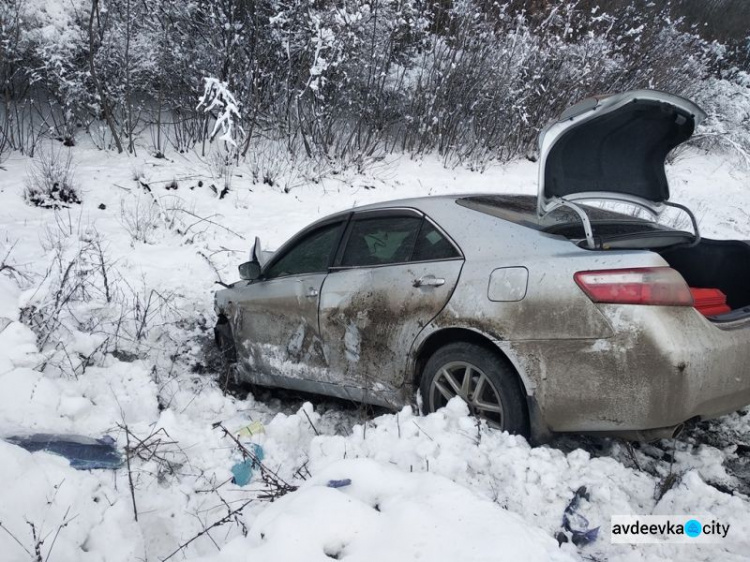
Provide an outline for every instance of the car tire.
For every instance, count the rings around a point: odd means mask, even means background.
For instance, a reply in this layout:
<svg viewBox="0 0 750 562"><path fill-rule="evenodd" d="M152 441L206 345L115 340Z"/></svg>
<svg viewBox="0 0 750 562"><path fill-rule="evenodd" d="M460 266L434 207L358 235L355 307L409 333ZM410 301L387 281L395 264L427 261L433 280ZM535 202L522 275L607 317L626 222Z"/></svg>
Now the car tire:
<svg viewBox="0 0 750 562"><path fill-rule="evenodd" d="M516 372L504 357L480 345L468 342L456 342L441 347L429 358L422 372L420 388L425 413L432 413L447 404L449 398L460 395L467 404L471 413L487 421L488 425L494 428L525 436L529 436L529 422L525 398Z"/></svg>
<svg viewBox="0 0 750 562"><path fill-rule="evenodd" d="M231 327L226 317L221 316L218 321L214 329L215 344L218 348L221 358L227 365L231 365L237 362L237 354L232 333Z"/></svg>

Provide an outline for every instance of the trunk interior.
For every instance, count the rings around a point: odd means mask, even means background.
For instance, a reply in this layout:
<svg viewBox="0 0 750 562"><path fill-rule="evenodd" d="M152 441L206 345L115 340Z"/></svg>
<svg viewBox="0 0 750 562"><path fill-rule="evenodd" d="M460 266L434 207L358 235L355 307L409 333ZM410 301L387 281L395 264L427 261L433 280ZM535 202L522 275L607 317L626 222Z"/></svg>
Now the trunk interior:
<svg viewBox="0 0 750 562"><path fill-rule="evenodd" d="M727 303L732 310L731 319L750 314L750 242L736 241L723 241L704 239L696 246L662 250L658 252L670 265L682 275L691 288L719 288L727 297Z"/></svg>

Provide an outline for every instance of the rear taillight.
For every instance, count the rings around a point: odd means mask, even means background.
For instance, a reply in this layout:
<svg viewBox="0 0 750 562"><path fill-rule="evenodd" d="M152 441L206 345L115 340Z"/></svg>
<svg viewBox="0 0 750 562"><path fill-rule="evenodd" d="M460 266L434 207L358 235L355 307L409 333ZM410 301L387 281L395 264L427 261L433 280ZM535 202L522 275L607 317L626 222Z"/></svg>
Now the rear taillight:
<svg viewBox="0 0 750 562"><path fill-rule="evenodd" d="M621 269L577 272L574 276L576 282L593 302L603 303L684 306L693 306L693 298L686 282L678 272L668 267Z"/></svg>

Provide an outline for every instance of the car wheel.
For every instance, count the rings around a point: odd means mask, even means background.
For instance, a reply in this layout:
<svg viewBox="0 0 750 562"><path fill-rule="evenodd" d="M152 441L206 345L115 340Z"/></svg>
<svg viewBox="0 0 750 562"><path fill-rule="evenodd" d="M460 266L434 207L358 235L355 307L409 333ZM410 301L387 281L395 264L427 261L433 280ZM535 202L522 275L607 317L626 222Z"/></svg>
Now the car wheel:
<svg viewBox="0 0 750 562"><path fill-rule="evenodd" d="M467 404L471 414L485 420L490 427L528 436L529 427L526 404L516 373L503 357L479 345L466 342L456 342L442 347L430 357L423 370L420 388L425 409L429 414L446 405L449 400L459 395Z"/></svg>
<svg viewBox="0 0 750 562"><path fill-rule="evenodd" d="M226 317L221 316L218 321L214 329L215 343L218 348L223 361L229 365L236 363L237 359L237 354L232 333L231 327Z"/></svg>

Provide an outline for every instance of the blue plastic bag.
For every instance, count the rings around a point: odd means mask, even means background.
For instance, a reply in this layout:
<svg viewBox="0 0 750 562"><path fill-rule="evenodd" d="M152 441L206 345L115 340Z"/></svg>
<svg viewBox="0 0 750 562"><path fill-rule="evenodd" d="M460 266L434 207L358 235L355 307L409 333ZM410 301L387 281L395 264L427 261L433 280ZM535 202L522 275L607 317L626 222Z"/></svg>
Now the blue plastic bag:
<svg viewBox="0 0 750 562"><path fill-rule="evenodd" d="M233 476L232 482L237 485L244 486L249 483L253 475L253 471L259 467L259 463L264 459L264 452L261 446L257 444L250 444L248 448L254 456L246 458L241 461L234 464L231 469Z"/></svg>

